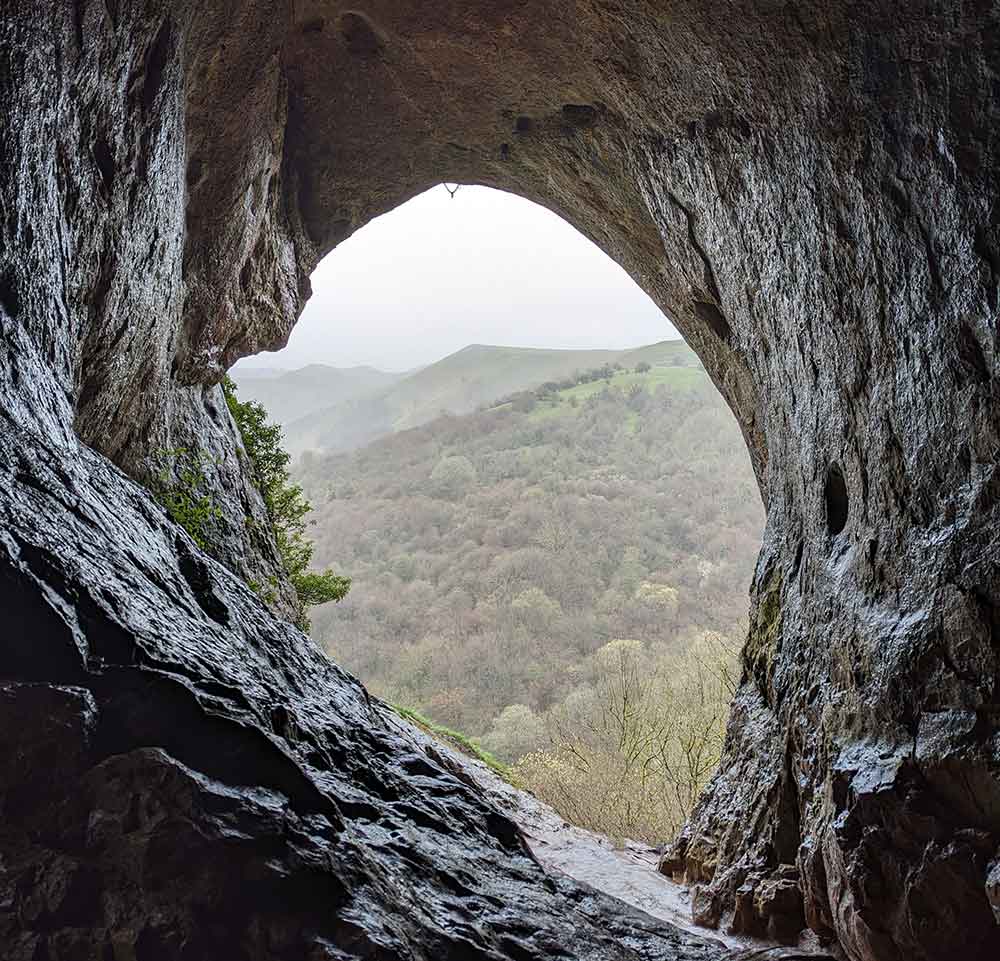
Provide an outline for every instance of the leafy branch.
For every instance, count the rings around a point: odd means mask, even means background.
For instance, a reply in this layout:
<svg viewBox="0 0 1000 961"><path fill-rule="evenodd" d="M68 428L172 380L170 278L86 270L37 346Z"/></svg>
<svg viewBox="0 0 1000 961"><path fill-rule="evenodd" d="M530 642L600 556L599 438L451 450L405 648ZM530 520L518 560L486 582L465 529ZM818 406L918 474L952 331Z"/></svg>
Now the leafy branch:
<svg viewBox="0 0 1000 961"><path fill-rule="evenodd" d="M288 466L291 457L282 447L281 426L269 422L265 407L254 401L238 401L236 384L227 376L222 385L230 411L239 430L250 463L254 481L263 498L283 567L297 594L298 612L295 623L302 631L309 631L310 624L307 612L310 607L344 598L350 589L351 579L328 570L317 572L309 569L315 545L306 535L308 524L306 518L312 509L300 486L291 482Z"/></svg>

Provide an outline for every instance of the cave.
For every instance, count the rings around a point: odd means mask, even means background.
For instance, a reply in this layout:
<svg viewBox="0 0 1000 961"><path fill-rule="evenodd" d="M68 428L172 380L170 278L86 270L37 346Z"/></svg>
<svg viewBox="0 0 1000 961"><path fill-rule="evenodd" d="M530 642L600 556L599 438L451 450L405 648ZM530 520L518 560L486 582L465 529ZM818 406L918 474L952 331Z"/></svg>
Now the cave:
<svg viewBox="0 0 1000 961"><path fill-rule="evenodd" d="M1000 412L998 393L1000 9L985 0L776 4L767 0L499 0L493 2L186 0L6 0L0 25L0 417L0 601L4 615L0 691L0 936L11 961L96 958L665 959L726 957L709 930L721 924L752 931L769 923L766 906L787 901L828 948L854 961L985 959L1000 955ZM308 276L321 257L366 222L439 181L495 186L548 206L605 249L668 314L697 353L741 424L768 514L723 765L661 865L687 884L706 939L670 928L538 867L511 823L406 736L354 680L260 602L242 581L276 575L275 547L236 519L263 509L244 471L218 381L239 356L283 345L309 293ZM196 441L214 454L232 533L216 563L178 533L145 491L151 452Z"/></svg>

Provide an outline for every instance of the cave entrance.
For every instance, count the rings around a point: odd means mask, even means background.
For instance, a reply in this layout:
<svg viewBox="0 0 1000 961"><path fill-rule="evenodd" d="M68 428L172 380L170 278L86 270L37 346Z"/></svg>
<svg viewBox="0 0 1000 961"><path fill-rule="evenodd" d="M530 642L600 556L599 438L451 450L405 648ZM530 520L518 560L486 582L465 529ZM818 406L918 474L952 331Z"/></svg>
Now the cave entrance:
<svg viewBox="0 0 1000 961"><path fill-rule="evenodd" d="M696 357L656 305L613 260L561 218L526 199L484 187L465 186L454 197L438 186L368 225L333 251L313 274L314 295L283 352L254 357L234 370L241 396L258 399L283 425L295 473L314 506L315 561L354 578L348 598L312 611L312 636L377 694L460 749L484 752L572 822L611 836L660 843L674 835L720 756L751 572L760 546L764 512L738 424Z"/></svg>

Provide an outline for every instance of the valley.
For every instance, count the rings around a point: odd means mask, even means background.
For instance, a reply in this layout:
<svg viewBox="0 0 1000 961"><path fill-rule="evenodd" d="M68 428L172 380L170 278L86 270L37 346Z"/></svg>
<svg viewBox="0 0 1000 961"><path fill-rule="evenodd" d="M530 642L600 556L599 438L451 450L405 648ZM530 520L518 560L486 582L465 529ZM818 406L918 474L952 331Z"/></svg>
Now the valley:
<svg viewBox="0 0 1000 961"><path fill-rule="evenodd" d="M315 507L309 532L316 545L316 563L351 575L352 591L343 602L314 609L312 635L379 697L471 737L570 820L606 834L657 841L675 831L719 758L726 709L739 672L735 654L742 641L749 580L760 542L763 512L742 437L730 412L687 347L677 341L621 353L602 352L599 368L571 368L580 355L544 361L560 377L505 395L471 413L442 415L349 452L306 452L294 472ZM461 383L505 385L518 380L497 358L471 348L433 366L436 396L456 397ZM406 387L415 411L432 407L416 387L428 380L415 376ZM628 756L617 745L631 738L648 746ZM637 710L617 723L609 721L623 701ZM458 367L463 375L449 383L442 372ZM478 369L469 353L485 358Z"/></svg>

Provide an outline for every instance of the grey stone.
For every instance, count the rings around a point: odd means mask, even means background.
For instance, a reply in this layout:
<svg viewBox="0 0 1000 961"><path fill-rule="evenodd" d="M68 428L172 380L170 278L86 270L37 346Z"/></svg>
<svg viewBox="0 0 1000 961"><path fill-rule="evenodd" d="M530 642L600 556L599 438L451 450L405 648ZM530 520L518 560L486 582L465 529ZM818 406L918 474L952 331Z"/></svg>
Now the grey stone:
<svg viewBox="0 0 1000 961"><path fill-rule="evenodd" d="M588 894L542 876L506 822L443 771L429 785L407 773L360 687L271 614L225 568L256 581L279 575L274 545L242 520L263 517L217 383L238 356L283 344L308 293L308 275L320 257L370 219L441 179L509 189L560 212L628 270L694 346L742 425L769 517L751 596L750 630L722 765L673 851L698 853L690 838L712 838L712 862L670 862L673 872L711 880L703 897L728 912L746 876L797 862L807 922L856 961L997 957L1000 940L987 892L999 839L1000 417L997 393L1000 244L997 4L976 0L769 3L762 0L475 3L370 2L346 12L336 3L5 0L0 23L0 552L4 683L87 693L35 695L5 757L51 757L52 737L65 739L66 757L11 776L43 799L30 842L25 810L3 824L4 896L0 935L14 957L184 956L359 957L696 957L716 949L653 931ZM133 480L147 481L149 455L166 446L198 446L220 461L214 481L226 524L215 562L183 563L198 552ZM62 891L77 883L102 895L66 919ZM44 878L37 900L10 910L31 879Z"/></svg>

